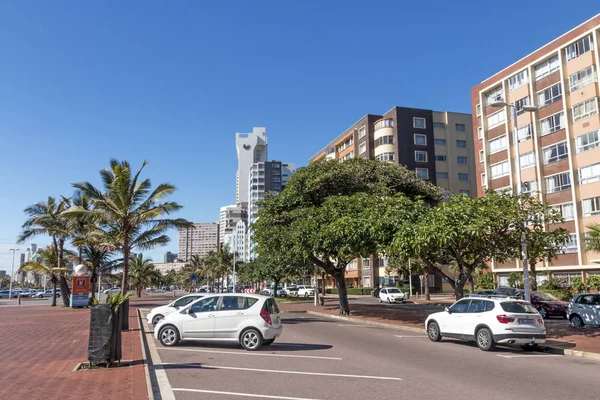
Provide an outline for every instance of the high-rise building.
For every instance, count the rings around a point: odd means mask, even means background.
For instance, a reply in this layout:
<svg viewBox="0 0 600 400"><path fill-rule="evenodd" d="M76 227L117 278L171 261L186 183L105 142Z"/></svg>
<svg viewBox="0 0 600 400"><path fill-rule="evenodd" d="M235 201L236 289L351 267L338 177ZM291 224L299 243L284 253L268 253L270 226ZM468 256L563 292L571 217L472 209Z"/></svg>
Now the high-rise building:
<svg viewBox="0 0 600 400"><path fill-rule="evenodd" d="M266 128L262 127L254 127L253 132L244 134L240 133L236 133L236 146L238 161L238 167L236 177L236 204L242 206L247 206L248 198L248 188L247 184L251 165L258 162L263 162L267 160L267 139Z"/></svg>
<svg viewBox="0 0 600 400"><path fill-rule="evenodd" d="M219 229L219 244L223 244L225 239L225 235L232 234L236 235L237 223L240 221L244 221L244 224L247 220L247 208L236 205L225 206L220 208Z"/></svg>
<svg viewBox="0 0 600 400"><path fill-rule="evenodd" d="M164 255L164 263L173 263L177 259L178 255L177 253L173 253L169 251L167 251Z"/></svg>
<svg viewBox="0 0 600 400"><path fill-rule="evenodd" d="M210 251L215 251L218 249L219 239L219 224L212 222L206 222L204 223L194 223L192 227L184 228L179 229L179 233L178 254L175 254L175 257L180 259L185 262L189 261L192 255L197 255L204 258ZM165 256L165 262L167 262Z"/></svg>
<svg viewBox="0 0 600 400"><path fill-rule="evenodd" d="M600 117L598 111L600 89L597 78L600 61L600 18L599 14L490 77L471 90L475 148L477 156L477 174L478 196L484 196L486 189L529 192L562 213L565 220L561 225L571 233L571 241L562 248L558 256L537 266L539 283L551 274L568 286L575 277L585 278L591 275L600 275L599 253L586 251L584 239L589 225L598 221L597 217L600 212ZM503 286L507 284L509 272L522 271L516 260L505 264L492 263L491 268Z"/></svg>
<svg viewBox="0 0 600 400"><path fill-rule="evenodd" d="M257 213L260 208L257 203L262 200L267 192L273 192L278 193L282 191L285 185L296 169L295 165L291 163L283 163L279 161L266 161L252 164L250 168L248 186L249 199L248 200L248 230L245 259L249 260L255 258L254 249L254 244L252 240L252 229L251 224L255 222L257 218Z"/></svg>
<svg viewBox="0 0 600 400"><path fill-rule="evenodd" d="M473 157L473 144L472 119L470 114L447 112L401 107L394 107L383 115L367 114L351 126L309 160L312 162L325 159L342 161L358 157L401 164L414 171L420 178L428 180L445 189L448 193L476 195L475 168L475 161ZM375 255L369 258L356 259L349 263L346 274L346 284L350 286L373 287L379 285L394 285L396 277L386 276L387 259ZM430 276L429 286L432 292L442 291L443 285L442 276Z"/></svg>

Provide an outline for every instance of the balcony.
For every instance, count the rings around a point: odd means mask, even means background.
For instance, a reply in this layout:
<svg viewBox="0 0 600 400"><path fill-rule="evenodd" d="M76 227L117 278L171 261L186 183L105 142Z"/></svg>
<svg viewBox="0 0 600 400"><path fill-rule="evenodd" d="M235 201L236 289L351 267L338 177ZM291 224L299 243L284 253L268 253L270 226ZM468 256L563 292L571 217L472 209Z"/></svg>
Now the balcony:
<svg viewBox="0 0 600 400"><path fill-rule="evenodd" d="M376 131L383 128L393 128L393 119L384 119L377 121L374 125L374 131Z"/></svg>

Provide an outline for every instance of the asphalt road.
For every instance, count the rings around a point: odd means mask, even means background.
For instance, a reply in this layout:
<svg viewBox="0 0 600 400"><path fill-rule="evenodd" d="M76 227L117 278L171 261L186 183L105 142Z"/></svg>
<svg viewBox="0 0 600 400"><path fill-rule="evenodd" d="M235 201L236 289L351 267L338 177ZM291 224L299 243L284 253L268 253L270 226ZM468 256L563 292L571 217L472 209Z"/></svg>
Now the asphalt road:
<svg viewBox="0 0 600 400"><path fill-rule="evenodd" d="M519 349L503 348L495 352L482 352L475 345L451 340L433 343L422 334L407 331L349 323L299 314L284 316L284 333L274 344L257 352L246 352L236 345L225 345L218 343L185 342L174 348L167 349L155 342L173 392L177 400L266 398L304 400L309 399L440 399L449 400L470 398L479 399L494 399L498 398L560 400L566 399L598 400L600 391L600 362L541 353L525 353Z"/></svg>

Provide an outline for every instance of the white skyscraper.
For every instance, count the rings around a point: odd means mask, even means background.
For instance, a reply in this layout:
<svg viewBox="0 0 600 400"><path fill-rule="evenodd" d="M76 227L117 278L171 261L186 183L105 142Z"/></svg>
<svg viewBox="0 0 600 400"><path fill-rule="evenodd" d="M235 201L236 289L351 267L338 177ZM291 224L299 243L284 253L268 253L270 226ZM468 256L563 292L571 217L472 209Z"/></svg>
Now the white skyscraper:
<svg viewBox="0 0 600 400"><path fill-rule="evenodd" d="M232 234L234 237L237 233L237 223L240 221L244 221L244 224L247 219L247 211L246 207L242 207L235 205L225 206L220 208L219 229L219 244L224 244L226 240L226 235ZM233 249L230 245L230 250L233 251Z"/></svg>
<svg viewBox="0 0 600 400"><path fill-rule="evenodd" d="M267 160L267 139L266 128L262 127L253 127L253 132L244 134L240 133L236 133L236 147L238 159L238 168L236 176L236 201L237 205L247 205L248 201L248 183L250 167L254 163L263 162Z"/></svg>

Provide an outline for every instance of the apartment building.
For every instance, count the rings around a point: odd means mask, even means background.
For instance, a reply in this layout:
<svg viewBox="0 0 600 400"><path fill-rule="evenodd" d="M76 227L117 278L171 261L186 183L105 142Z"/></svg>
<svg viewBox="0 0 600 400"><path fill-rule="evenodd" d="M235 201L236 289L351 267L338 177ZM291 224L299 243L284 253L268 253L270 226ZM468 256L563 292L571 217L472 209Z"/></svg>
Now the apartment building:
<svg viewBox="0 0 600 400"><path fill-rule="evenodd" d="M561 225L571 233L571 240L556 258L538 265L538 282L542 282L550 274L569 285L573 278L600 274L600 253L586 252L584 238L590 224L600 222L600 150L600 119L598 108L600 90L597 75L599 65L600 15L599 14L487 79L471 90L475 149L477 156L477 194L482 197L487 189L517 191L521 189L560 210L566 221ZM506 284L509 272L521 270L518 260L507 264L492 263L492 271L497 275L500 284Z"/></svg>
<svg viewBox="0 0 600 400"><path fill-rule="evenodd" d="M342 161L357 157L401 164L416 172L417 176L430 181L452 194L461 194L476 195L475 162L473 155L473 139L472 116L468 114L447 112L401 107L394 107L383 115L367 114L351 126L310 159L310 163L325 159ZM387 259L374 256L366 259L356 259L348 265L346 276L346 285L368 287L393 285L398 278L386 275ZM431 276L429 284L431 292L441 291L444 285L441 277Z"/></svg>
<svg viewBox="0 0 600 400"><path fill-rule="evenodd" d="M206 222L204 223L194 223L192 227L184 228L179 229L178 253L174 257L172 262L178 259L184 262L189 261L192 255L197 255L204 258L210 251L216 251L219 243L219 224L212 222ZM170 263L169 260L165 254L165 263Z"/></svg>
<svg viewBox="0 0 600 400"><path fill-rule="evenodd" d="M236 133L236 147L238 162L238 168L236 174L236 204L240 206L246 207L248 202L248 181L251 164L259 162L263 162L267 161L268 147L266 128L262 127L253 127L253 133Z"/></svg>

